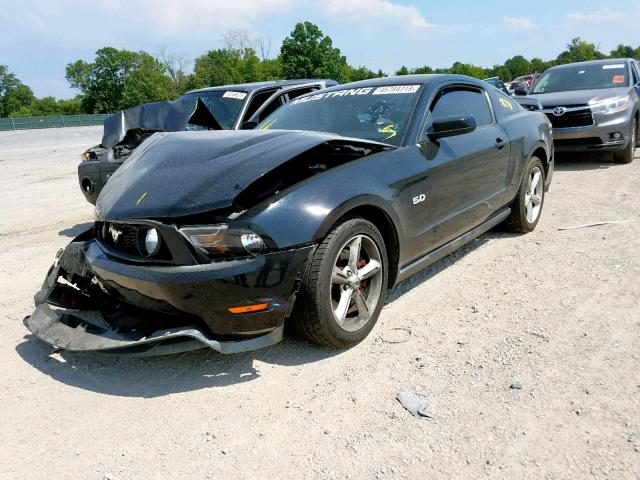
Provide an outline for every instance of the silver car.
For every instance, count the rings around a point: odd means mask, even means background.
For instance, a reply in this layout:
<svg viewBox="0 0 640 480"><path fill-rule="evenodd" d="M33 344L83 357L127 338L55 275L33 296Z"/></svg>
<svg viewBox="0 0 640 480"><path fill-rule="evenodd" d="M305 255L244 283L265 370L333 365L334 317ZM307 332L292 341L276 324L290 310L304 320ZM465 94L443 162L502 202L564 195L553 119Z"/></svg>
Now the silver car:
<svg viewBox="0 0 640 480"><path fill-rule="evenodd" d="M551 121L553 128L553 138L556 151L610 150L618 163L630 163L633 159L634 149L639 146L640 104L640 65L635 59L608 59L555 66L546 70L532 88L529 96L521 98L535 101Z"/></svg>

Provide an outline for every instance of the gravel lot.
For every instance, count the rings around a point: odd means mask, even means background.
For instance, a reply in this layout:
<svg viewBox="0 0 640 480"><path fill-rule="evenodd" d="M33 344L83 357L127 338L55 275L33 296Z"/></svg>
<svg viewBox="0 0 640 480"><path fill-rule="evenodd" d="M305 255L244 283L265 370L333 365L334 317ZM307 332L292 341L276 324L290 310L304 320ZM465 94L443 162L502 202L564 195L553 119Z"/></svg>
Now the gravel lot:
<svg viewBox="0 0 640 480"><path fill-rule="evenodd" d="M147 359L55 352L27 334L21 320L33 310L32 299L56 253L91 220L92 210L78 189L75 169L82 149L100 142L100 127L0 133L0 307L0 479L313 478L537 478L640 478L640 159L629 165L615 165L600 157L561 157L539 226L534 233L520 237L493 231L396 288L368 340L348 351L324 351L289 334L282 344L257 352L226 357L206 350L174 356ZM394 398L402 389L421 393L430 400L431 420L415 419ZM601 220L629 220L633 222L562 231L557 228ZM509 388L519 381L521 389Z"/></svg>

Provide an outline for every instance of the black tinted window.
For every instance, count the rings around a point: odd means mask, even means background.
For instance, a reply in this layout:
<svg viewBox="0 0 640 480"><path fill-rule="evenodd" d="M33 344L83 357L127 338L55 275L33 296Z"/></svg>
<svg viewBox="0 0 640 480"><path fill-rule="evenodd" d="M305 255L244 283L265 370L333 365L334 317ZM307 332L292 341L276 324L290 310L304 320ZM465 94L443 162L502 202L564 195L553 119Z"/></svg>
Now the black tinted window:
<svg viewBox="0 0 640 480"><path fill-rule="evenodd" d="M259 122L261 121L276 110L282 105L282 95L272 100L264 109L259 115L256 120Z"/></svg>
<svg viewBox="0 0 640 480"><path fill-rule="evenodd" d="M484 93L478 90L472 89L457 89L446 89L440 92L436 98L431 108L433 119L450 116L473 116L478 127L492 123L492 115Z"/></svg>
<svg viewBox="0 0 640 480"><path fill-rule="evenodd" d="M318 90L320 88L319 87L312 87L307 87L298 89L288 92L288 96L289 100L292 100L302 95Z"/></svg>
<svg viewBox="0 0 640 480"><path fill-rule="evenodd" d="M271 89L256 93L250 103L244 116L244 121L249 120L254 113L259 109L270 96L279 89Z"/></svg>

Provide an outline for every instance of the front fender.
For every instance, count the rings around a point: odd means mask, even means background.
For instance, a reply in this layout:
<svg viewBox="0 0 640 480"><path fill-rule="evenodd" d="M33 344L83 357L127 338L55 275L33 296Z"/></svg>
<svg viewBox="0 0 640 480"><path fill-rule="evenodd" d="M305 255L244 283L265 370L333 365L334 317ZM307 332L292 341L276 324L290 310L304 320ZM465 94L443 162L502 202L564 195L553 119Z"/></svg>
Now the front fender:
<svg viewBox="0 0 640 480"><path fill-rule="evenodd" d="M362 207L374 208L385 214L396 228L400 224L399 216L392 204L393 192L374 177L357 170L357 174L363 177L357 182L352 181L356 172L350 172L348 168L342 168L330 174L317 177L269 203L266 207L243 222L257 233L266 236L279 248L286 248L320 241L337 221L355 209Z"/></svg>

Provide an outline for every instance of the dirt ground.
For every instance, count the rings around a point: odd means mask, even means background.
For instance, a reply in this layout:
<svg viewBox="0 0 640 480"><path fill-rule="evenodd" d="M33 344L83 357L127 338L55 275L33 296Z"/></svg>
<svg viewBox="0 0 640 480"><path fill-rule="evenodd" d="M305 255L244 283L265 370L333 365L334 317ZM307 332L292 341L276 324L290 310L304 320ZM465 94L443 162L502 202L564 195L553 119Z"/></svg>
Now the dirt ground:
<svg viewBox="0 0 640 480"><path fill-rule="evenodd" d="M640 158L630 165L616 165L599 156L560 157L537 231L521 237L493 231L394 289L375 329L366 341L349 351L325 351L288 334L281 344L256 352L225 357L209 350L149 359L55 352L28 334L21 320L33 310L32 300L57 252L92 219L92 207L85 202L77 186L76 167L82 149L99 142L100 127L0 133L0 479L150 479L173 478L295 479L558 478L640 479ZM428 397L433 420L414 419L394 398L399 391L415 391ZM628 220L632 222L561 231L557 228L603 220Z"/></svg>

